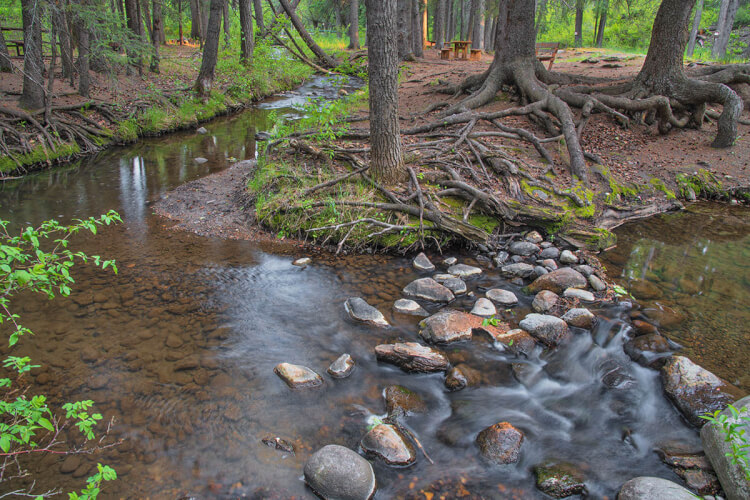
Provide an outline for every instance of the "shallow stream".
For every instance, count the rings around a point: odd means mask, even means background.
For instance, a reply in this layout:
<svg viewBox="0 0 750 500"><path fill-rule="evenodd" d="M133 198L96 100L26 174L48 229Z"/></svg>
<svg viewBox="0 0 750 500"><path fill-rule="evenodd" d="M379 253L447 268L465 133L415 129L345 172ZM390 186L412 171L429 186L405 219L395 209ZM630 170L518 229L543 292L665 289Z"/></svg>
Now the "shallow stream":
<svg viewBox="0 0 750 500"><path fill-rule="evenodd" d="M546 498L535 489L532 466L550 459L576 463L584 472L591 496L613 498L624 481L642 474L681 480L653 453L654 446L674 440L695 449L700 441L663 396L658 373L631 363L622 350L628 309L612 307L598 311L604 319L592 334L577 331L570 342L550 354L537 353L528 359L513 358L480 336L446 350L453 364L464 362L483 373L480 386L448 393L442 375L412 375L375 361L373 347L395 339L415 342L418 319L391 312L403 286L419 276L408 259L377 256L318 257L305 270L291 265L295 248L206 238L168 230L171 223L153 214L150 205L173 187L227 167L232 158L243 159L255 155L254 131L268 129L267 110L254 110L207 124L210 134L180 133L110 150L71 165L1 185L0 217L19 223L34 223L51 218L67 220L118 210L125 224L76 241L86 251L118 260L119 275L76 267L76 287L71 297L49 301L36 297L18 297L16 308L36 335L18 348L44 367L33 375L39 391L64 400L93 399L104 416L115 419L112 436L126 438L123 444L94 456L46 457L35 468L41 487L78 488L98 461L114 466L122 480L107 486L101 498L315 498L301 480L303 464L313 451L332 442L356 449L371 415L384 415L383 388L398 383L422 396L427 410L405 420L435 462L432 466L421 456L410 469L394 469L375 463L379 499L403 497L436 481L456 481L473 493L489 498ZM748 210L707 207L676 223L691 232L683 245L648 221L619 230L620 246L612 252L609 265L614 275L645 277L662 290L653 307L668 303L690 317L690 324L665 331L709 368L733 381L746 374L748 363ZM502 468L482 461L473 440L481 429L505 419L526 432L520 463ZM282 361L306 365L321 373L343 352L349 352L358 364L351 378L327 381L322 389L292 392L272 371ZM344 300L359 295L383 312L394 328L384 330L353 323L343 309ZM523 302L503 316L516 323L529 311L530 299L491 270L467 282L475 293L500 285L517 293ZM296 455L285 454L261 443L265 436L279 436L295 444ZM731 218L733 225L701 222L718 216ZM464 296L452 306L470 309L474 299ZM679 284L681 276L696 284L698 292ZM468 256L456 254L463 263L478 264Z"/></svg>

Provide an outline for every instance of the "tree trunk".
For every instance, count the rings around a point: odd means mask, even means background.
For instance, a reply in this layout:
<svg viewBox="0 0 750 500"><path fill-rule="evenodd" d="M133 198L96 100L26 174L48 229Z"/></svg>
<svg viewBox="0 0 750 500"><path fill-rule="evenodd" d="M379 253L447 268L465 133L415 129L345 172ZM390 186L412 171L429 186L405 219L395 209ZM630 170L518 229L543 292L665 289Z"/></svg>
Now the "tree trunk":
<svg viewBox="0 0 750 500"><path fill-rule="evenodd" d="M78 23L78 61L79 83L79 94L84 97L90 97L90 77L89 68L90 46L90 34L85 25L84 21L79 19Z"/></svg>
<svg viewBox="0 0 750 500"><path fill-rule="evenodd" d="M446 0L437 0L434 17L433 32L433 36L437 50L441 50L445 42Z"/></svg>
<svg viewBox="0 0 750 500"><path fill-rule="evenodd" d="M262 33L265 31L264 19L263 14L262 0L253 0L253 5L254 9L255 19L259 32Z"/></svg>
<svg viewBox="0 0 750 500"><path fill-rule="evenodd" d="M151 33L152 33L152 57L150 67L150 71L158 74L160 71L160 65L159 46L161 43L162 17L161 12L161 4L162 0L152 0L152 21L153 21Z"/></svg>
<svg viewBox="0 0 750 500"><path fill-rule="evenodd" d="M412 0L412 20L411 29L413 53L415 57L423 57L424 42L423 37L423 29L422 22L423 18L422 9L424 6L424 0Z"/></svg>
<svg viewBox="0 0 750 500"><path fill-rule="evenodd" d="M603 5L602 3L600 14L598 27L596 39L596 47L602 47L603 43L603 36L606 25L608 9L609 0L604 0Z"/></svg>
<svg viewBox="0 0 750 500"><path fill-rule="evenodd" d="M33 0L22 0L21 4L22 10L22 19L24 34L24 73L22 94L19 101L21 106L27 109L34 110L43 108L45 95L43 74L44 66L42 55L42 40L41 33L43 17L40 2Z"/></svg>
<svg viewBox="0 0 750 500"><path fill-rule="evenodd" d="M278 0L297 31L310 49L324 67L333 68L337 65L336 61L321 49L308 33L299 17L297 15L294 8L290 5L288 0Z"/></svg>
<svg viewBox="0 0 750 500"><path fill-rule="evenodd" d="M473 0L464 0L463 4L462 21L462 34L463 40L469 40L471 36L472 25L471 20L472 12L472 6Z"/></svg>
<svg viewBox="0 0 750 500"><path fill-rule="evenodd" d="M689 37L687 52L687 57L692 57L694 53L697 35L699 30L701 21L703 8L704 0L699 0L695 9L695 13L692 26Z"/></svg>
<svg viewBox="0 0 750 500"><path fill-rule="evenodd" d="M228 0L224 0L222 8L223 26L224 32L225 44L228 46L230 42L230 37L231 35L230 28L229 7Z"/></svg>
<svg viewBox="0 0 750 500"><path fill-rule="evenodd" d="M220 25L221 21L223 4L225 0L211 0L208 19L207 34L204 46L202 61L200 71L194 87L201 97L207 97L211 91L214 78L218 54L218 49L220 34Z"/></svg>
<svg viewBox="0 0 750 500"><path fill-rule="evenodd" d="M548 0L539 0L537 4L537 15L535 28L538 33L545 33L546 23L547 8Z"/></svg>
<svg viewBox="0 0 750 500"><path fill-rule="evenodd" d="M413 4L413 0L397 0L398 14L397 22L398 36L398 55L400 60L405 60L413 58L412 27L411 23Z"/></svg>
<svg viewBox="0 0 750 500"><path fill-rule="evenodd" d="M252 60L254 48L253 19L252 21L250 0L239 0L239 11L241 35L240 46L241 44L241 53L240 60L242 64L248 67L252 65Z"/></svg>
<svg viewBox="0 0 750 500"><path fill-rule="evenodd" d="M10 56L3 33L1 28L0 31L0 72L12 72L13 68Z"/></svg>
<svg viewBox="0 0 750 500"><path fill-rule="evenodd" d="M370 170L374 178L387 184L395 184L406 179L407 173L403 162L398 114L398 52L396 30L397 0L366 0L366 7L369 47L369 63L368 67L370 94L371 165Z"/></svg>
<svg viewBox="0 0 750 500"><path fill-rule="evenodd" d="M127 26L133 34L135 38L141 39L141 26L140 17L137 0L125 0L125 7L127 19ZM133 53L131 50L128 56L129 64L138 68L139 74L142 73L142 61L140 55Z"/></svg>
<svg viewBox="0 0 750 500"><path fill-rule="evenodd" d="M357 50L360 48L359 37L359 0L349 0L349 35L350 41L349 48L353 50Z"/></svg>
<svg viewBox="0 0 750 500"><path fill-rule="evenodd" d="M191 20L191 29L190 36L192 40L197 40L201 38L201 31L202 21L200 0L190 0Z"/></svg>
<svg viewBox="0 0 750 500"><path fill-rule="evenodd" d="M583 33L582 35L583 25L584 0L577 0L576 3L575 28L575 32L574 47L582 47L583 43Z"/></svg>
<svg viewBox="0 0 750 500"><path fill-rule="evenodd" d="M447 8L446 13L446 26L445 43L449 43L454 39L455 35L455 0L448 0Z"/></svg>
<svg viewBox="0 0 750 500"><path fill-rule="evenodd" d="M492 41L494 38L494 28L496 19L489 16L487 25L485 27L485 34L484 43L485 51L492 50Z"/></svg>
<svg viewBox="0 0 750 500"><path fill-rule="evenodd" d="M635 80L634 92L636 97L649 93L663 95L677 100L684 104L693 104L700 106L708 102L722 103L723 110L718 122L718 132L712 146L717 147L728 147L733 144L737 136L738 119L742 111L743 105L742 101L735 92L725 85L690 79L683 72L683 58L688 37L688 23L696 0L663 0L657 13L652 30L652 34L648 52L641 70Z"/></svg>
<svg viewBox="0 0 750 500"><path fill-rule="evenodd" d="M208 25L210 13L210 0L199 0L202 6L201 21L202 21L201 28L201 36L202 44L203 46L208 35Z"/></svg>
<svg viewBox="0 0 750 500"><path fill-rule="evenodd" d="M472 42L472 48L481 49L485 49L484 43L485 19L484 15L485 11L485 0L475 0L475 7Z"/></svg>
<svg viewBox="0 0 750 500"><path fill-rule="evenodd" d="M720 59L725 57L727 52L727 48L734 22L735 17L739 6L739 0L723 0L721 5L718 29L718 35L715 39L712 49L712 57L715 59Z"/></svg>

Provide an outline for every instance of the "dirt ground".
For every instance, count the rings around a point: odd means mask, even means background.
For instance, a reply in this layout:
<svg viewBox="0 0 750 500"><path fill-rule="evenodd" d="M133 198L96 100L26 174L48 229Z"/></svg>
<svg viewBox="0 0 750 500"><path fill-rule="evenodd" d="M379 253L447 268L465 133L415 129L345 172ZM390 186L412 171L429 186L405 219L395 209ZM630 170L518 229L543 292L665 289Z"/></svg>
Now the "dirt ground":
<svg viewBox="0 0 750 500"><path fill-rule="evenodd" d="M708 170L717 176L725 187L750 187L750 126L740 125L738 139L734 147L727 149L717 149L710 147L716 131L715 124L705 124L702 130L676 130L667 135L659 135L655 127L634 126L624 130L612 118L594 114L583 133L582 144L587 151L602 157L605 166L623 181L642 183L656 176L674 188L675 173L692 173L700 169ZM481 61L472 62L460 60L442 61L436 49L427 49L423 60L409 63L405 78L399 89L399 104L402 127L410 127L439 119L440 111L427 114L423 112L429 105L446 99L456 103L460 99L435 92L438 80L456 84L468 76L487 70L492 60L492 55L483 53ZM560 50L553 71L596 77L625 80L636 76L645 57L597 49ZM546 134L526 118L506 118L503 123L532 130L541 138ZM479 111L491 111L517 106L516 102L510 102L507 95L499 94L495 102L483 107ZM744 119L750 118L750 86L742 84L735 88L745 100ZM519 141L508 146L520 149L527 160L533 162L537 155L530 146ZM565 168L559 168L556 172L565 176Z"/></svg>

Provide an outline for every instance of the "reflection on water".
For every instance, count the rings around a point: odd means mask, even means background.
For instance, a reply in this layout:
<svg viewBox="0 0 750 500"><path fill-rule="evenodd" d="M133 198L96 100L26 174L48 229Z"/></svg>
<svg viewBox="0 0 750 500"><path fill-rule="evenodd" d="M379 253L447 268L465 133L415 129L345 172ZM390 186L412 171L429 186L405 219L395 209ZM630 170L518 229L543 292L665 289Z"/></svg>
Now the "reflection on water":
<svg viewBox="0 0 750 500"><path fill-rule="evenodd" d="M684 353L700 364L746 390L750 389L750 311L750 210L746 207L735 207L711 204L697 204L680 213L666 215L627 225L617 230L618 247L604 255L604 260L612 277L617 279L644 304L646 314L659 323L661 332L684 346Z"/></svg>
<svg viewBox="0 0 750 500"><path fill-rule="evenodd" d="M599 311L603 318L593 335L578 330L570 342L553 353L515 359L482 337L445 349L453 364L465 363L482 373L479 387L447 393L440 374L411 375L376 361L372 349L381 342L417 340L417 319L394 314L390 308L404 286L417 276L408 260L379 256L317 257L307 269L294 268L286 251L262 249L248 242L208 239L167 230L168 222L153 215L148 205L174 186L224 168L232 157L242 159L254 155L254 130L268 127L264 112L251 112L211 123L206 137L188 133L143 141L131 147L108 151L63 170L41 173L2 187L0 216L18 223L88 216L116 208L126 222L96 237L78 240L85 251L117 259L121 274L114 276L81 267L76 269L77 288L71 297L52 301L26 296L17 301L20 314L37 335L20 347L44 368L33 373L34 388L58 400L94 399L105 418L115 418L114 436L126 438L125 444L96 456L46 457L34 466L43 486L78 486L99 461L113 465L122 479L107 487L103 498L179 498L187 494L202 498L315 498L299 479L307 456L322 445L336 443L356 449L370 414L384 414L383 388L398 383L420 394L429 410L405 421L435 461L433 466L422 458L410 469L391 469L375 463L380 499L404 497L409 490L443 478L463 479L485 497L537 498L531 467L550 458L578 463L593 497L613 497L623 482L637 475L654 475L680 481L651 451L655 445L672 440L698 447L699 439L663 397L657 373L630 363L622 352L627 311L613 308ZM481 459L473 442L480 429L507 419L527 434L519 465L494 467ZM344 351L358 362L354 375L341 381L330 378L320 390L291 392L273 373L273 366L282 361L307 365L320 373ZM383 331L351 322L344 311L343 300L356 294L381 309L394 327ZM468 284L476 294L499 284L522 295L519 307L501 314L514 325L530 308L530 299L489 269ZM285 455L260 443L269 434L295 443L296 455ZM451 306L469 310L474 299L463 296ZM192 160L199 155L209 160L202 165Z"/></svg>

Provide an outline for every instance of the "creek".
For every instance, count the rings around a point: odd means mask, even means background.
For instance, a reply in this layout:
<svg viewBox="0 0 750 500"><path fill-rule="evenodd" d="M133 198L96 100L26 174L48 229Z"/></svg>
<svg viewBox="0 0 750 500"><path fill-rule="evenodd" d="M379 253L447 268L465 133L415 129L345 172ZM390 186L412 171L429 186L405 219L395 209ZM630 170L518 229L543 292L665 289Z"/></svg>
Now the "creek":
<svg viewBox="0 0 750 500"><path fill-rule="evenodd" d="M121 479L106 486L101 498L316 498L301 480L303 465L313 451L332 442L356 449L372 415L384 415L383 388L400 384L424 398L426 410L405 420L435 462L433 466L420 455L414 466L402 470L374 462L379 488L376 498L401 498L435 481L463 481L470 491L488 498L548 498L535 489L532 466L551 459L577 463L594 498L614 497L624 481L643 474L680 481L652 450L668 441L699 449L700 439L665 398L657 372L632 363L623 352L629 312L627 304L591 309L602 318L592 333L577 330L570 341L554 351L517 359L479 336L445 350L453 364L464 363L482 372L479 386L448 393L442 374L409 374L375 360L373 347L392 340L417 341L417 318L396 314L391 307L405 285L419 276L408 259L383 256L318 256L304 270L290 263L302 255L292 246L207 238L168 229L173 224L153 214L151 205L176 186L226 168L233 160L255 156L255 131L269 129L269 107L283 113L290 100L277 101L209 124L207 135L183 132L105 151L94 157L2 184L0 216L20 225L55 218L65 221L117 209L125 223L75 242L86 252L116 259L121 272L115 276L78 265L75 271L76 284L71 297L50 300L25 295L15 300L19 314L36 335L22 341L19 350L44 367L33 372L34 388L56 400L93 399L106 419L115 418L112 435L126 441L95 456L46 456L31 466L40 487L78 488L98 462L113 465ZM614 279L645 279L661 291L648 307L672 307L691 318L689 324L666 330L698 362L733 381L748 373L748 210L705 205L673 219L639 222L619 230L620 245L606 257ZM481 429L505 419L527 434L520 462L511 466L490 465L480 457L473 440ZM272 371L277 362L302 364L322 373L344 351L357 361L353 375L312 390L291 391ZM529 312L531 299L492 270L466 282L477 295L499 285L518 294L520 305L501 314L514 325ZM352 322L342 304L350 296L360 296L383 312L393 328L379 329ZM296 454L285 454L260 442L266 436L278 436L295 444ZM315 80L299 93L326 92L326 81ZM463 295L451 307L469 310L475 299ZM666 234L664 227L691 232L683 240ZM461 262L477 265L470 254L455 253ZM679 282L690 279L697 290Z"/></svg>

